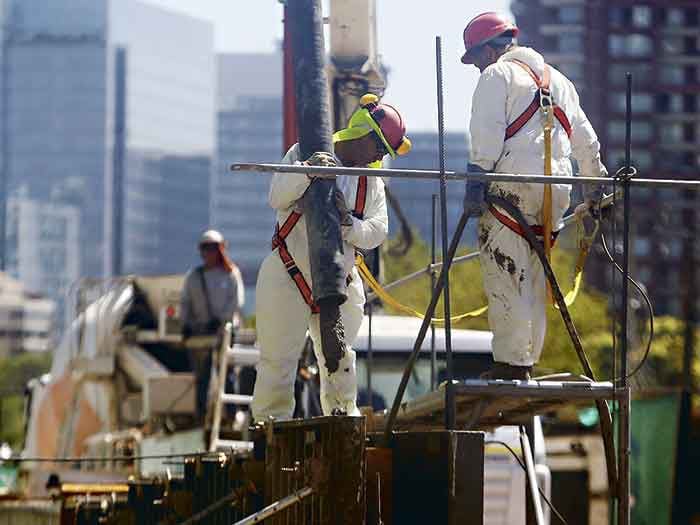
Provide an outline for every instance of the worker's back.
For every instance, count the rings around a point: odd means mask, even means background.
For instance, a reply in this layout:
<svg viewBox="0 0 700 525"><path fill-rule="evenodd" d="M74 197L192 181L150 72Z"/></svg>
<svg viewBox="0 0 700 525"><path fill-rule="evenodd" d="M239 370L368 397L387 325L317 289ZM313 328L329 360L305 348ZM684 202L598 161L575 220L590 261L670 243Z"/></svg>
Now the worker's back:
<svg viewBox="0 0 700 525"><path fill-rule="evenodd" d="M538 107L530 119L525 121L522 116L532 103L538 91L538 87L528 69L540 79L544 76L545 63L543 57L531 48L517 47L503 54L498 61L485 69L474 94L471 125L472 149L472 162L481 165L484 161L495 165L493 171L505 173L542 174L544 169L544 141L543 120ZM548 65L550 76L550 88L554 103L562 110L574 127L582 125L579 116L581 112L577 94L571 82L557 70ZM519 206L525 215L534 220L540 213L542 198L542 185L533 184L493 183L491 189L502 196L518 196L514 204ZM552 173L564 176L572 175L570 158L572 154L572 144L565 128L558 120L554 120L555 124L552 135ZM569 205L570 185L553 185L553 218L555 225ZM525 124L515 133L506 139L506 129L520 118Z"/></svg>

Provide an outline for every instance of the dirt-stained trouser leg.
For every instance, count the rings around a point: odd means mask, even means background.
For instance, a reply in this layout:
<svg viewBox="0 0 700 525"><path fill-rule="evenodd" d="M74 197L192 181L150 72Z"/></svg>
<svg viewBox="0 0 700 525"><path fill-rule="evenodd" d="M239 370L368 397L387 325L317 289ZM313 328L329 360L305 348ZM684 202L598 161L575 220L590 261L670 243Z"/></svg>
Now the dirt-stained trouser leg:
<svg viewBox="0 0 700 525"><path fill-rule="evenodd" d="M277 253L273 252L264 260L259 273L256 290L256 318L258 342L262 356L257 366L257 373L252 406L253 417L258 421L265 420L270 416L277 418L291 418L294 410L294 384L296 379L298 363L304 344L311 314L310 310L288 274Z"/></svg>
<svg viewBox="0 0 700 525"><path fill-rule="evenodd" d="M492 346L495 361L516 366L531 366L539 360L542 349L546 327L546 291L542 266L525 239L510 230L497 221L489 212L480 219L479 229L480 259L485 292L489 303L489 325L494 335Z"/></svg>

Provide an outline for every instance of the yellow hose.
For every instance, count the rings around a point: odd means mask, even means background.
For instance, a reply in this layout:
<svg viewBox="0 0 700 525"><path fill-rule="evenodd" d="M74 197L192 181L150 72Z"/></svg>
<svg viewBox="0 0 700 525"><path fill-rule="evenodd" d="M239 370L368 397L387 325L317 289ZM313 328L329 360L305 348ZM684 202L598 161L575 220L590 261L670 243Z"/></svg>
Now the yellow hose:
<svg viewBox="0 0 700 525"><path fill-rule="evenodd" d="M387 305L409 315L424 319L424 315L416 310L402 304L389 294L374 277L369 269L366 265L361 255L358 255L356 259L356 265L361 276L379 299ZM451 317L451 322L457 322L469 318L477 317L484 314L488 310L488 306L484 306L463 314L457 315ZM432 318L431 323L437 324L446 322L444 318Z"/></svg>
<svg viewBox="0 0 700 525"><path fill-rule="evenodd" d="M358 255L355 260L355 264L362 278L374 293L384 304L404 313L425 320L425 316L417 310L402 304L385 290L379 282L375 279L362 256ZM585 261L588 250L579 252L579 259L576 266L576 274L574 278L574 286L564 298L567 307L573 305L581 289L581 284L583 281L583 266L582 261ZM485 314L490 308L486 305L462 314L451 316L450 320L454 323ZM430 322L434 324L445 323L445 317L434 317Z"/></svg>

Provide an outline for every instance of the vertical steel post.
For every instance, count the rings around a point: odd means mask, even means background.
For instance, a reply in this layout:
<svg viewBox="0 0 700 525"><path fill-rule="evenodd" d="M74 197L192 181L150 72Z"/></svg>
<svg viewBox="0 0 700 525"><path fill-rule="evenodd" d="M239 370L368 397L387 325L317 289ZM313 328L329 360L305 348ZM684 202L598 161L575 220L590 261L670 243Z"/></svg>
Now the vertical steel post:
<svg viewBox="0 0 700 525"><path fill-rule="evenodd" d="M449 272L451 261L448 256L447 223L447 208L445 162L444 125L443 86L442 61L442 53L441 36L436 36L436 43L437 100L438 104L438 127L440 174L441 231L442 235L442 248L444 289L443 294L445 324L445 343L447 374L445 423L447 430L453 430L455 426L455 406L453 376L453 360L451 342L451 318L449 279Z"/></svg>
<svg viewBox="0 0 700 525"><path fill-rule="evenodd" d="M373 407L373 394L372 381L373 359L373 350L372 341L373 335L372 331L373 311L373 305L371 300L368 304L368 333L367 356L367 384L368 400L369 406Z"/></svg>
<svg viewBox="0 0 700 525"><path fill-rule="evenodd" d="M437 219L436 215L438 198L438 194L432 194L431 199L431 263L433 266L436 262L436 245L437 231L436 233ZM431 353L431 366L430 370L431 376L431 391L435 390L437 386L436 345L436 330L435 325L431 323L430 327L431 333L430 349ZM435 289L436 279L436 274L435 269L431 266L430 275L430 287L431 291Z"/></svg>
<svg viewBox="0 0 700 525"><path fill-rule="evenodd" d="M631 434L630 430L631 420L631 389L627 386L619 390L621 395L618 395L619 409L619 477L619 482L620 488L619 492L617 520L618 525L630 525L631 521L630 506L630 468Z"/></svg>
<svg viewBox="0 0 700 525"><path fill-rule="evenodd" d="M631 92L632 80L631 73L626 73L626 132L625 155L625 173L622 181L623 193L623 245L621 306L622 310L622 323L620 351L621 357L620 375L624 407L621 407L621 415L619 427L619 497L618 501L619 508L618 517L620 525L628 525L630 517L630 485L629 481L630 469L630 399L627 376L628 364L628 296L630 221L630 192L629 177L631 173ZM627 412L623 417L623 411Z"/></svg>
<svg viewBox="0 0 700 525"><path fill-rule="evenodd" d="M544 521L542 508L542 504L539 493L532 450L530 443L530 438L524 426L520 426L519 433L520 440L523 459L526 467L526 484L529 491L526 505L532 505L532 513L528 507L527 523L535 525L543 525Z"/></svg>

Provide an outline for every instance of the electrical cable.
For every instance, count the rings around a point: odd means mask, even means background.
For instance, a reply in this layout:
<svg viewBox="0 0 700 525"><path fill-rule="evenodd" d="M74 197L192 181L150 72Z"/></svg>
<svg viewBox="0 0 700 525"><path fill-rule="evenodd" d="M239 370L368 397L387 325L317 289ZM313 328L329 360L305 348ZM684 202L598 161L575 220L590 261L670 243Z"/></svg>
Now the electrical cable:
<svg viewBox="0 0 700 525"><path fill-rule="evenodd" d="M645 350L643 355L639 362L631 372L625 378L630 379L638 373L644 365L647 360L651 350L651 347L654 336L654 322L655 318L652 301L641 285L628 274L628 282L633 285L642 297L647 307L649 314L649 334ZM622 269L619 264L614 258L608 247L604 234L601 234L601 241L605 254L618 272L622 275ZM613 377L614 382L617 382L623 378Z"/></svg>
<svg viewBox="0 0 700 525"><path fill-rule="evenodd" d="M499 440L487 440L483 443L486 445L491 444L495 444L500 445L504 447L511 453L523 470L527 473L527 469L523 461L520 457L508 444L503 441ZM551 510L560 521L563 525L568 525L568 523L547 497L541 487L537 486L540 494Z"/></svg>

